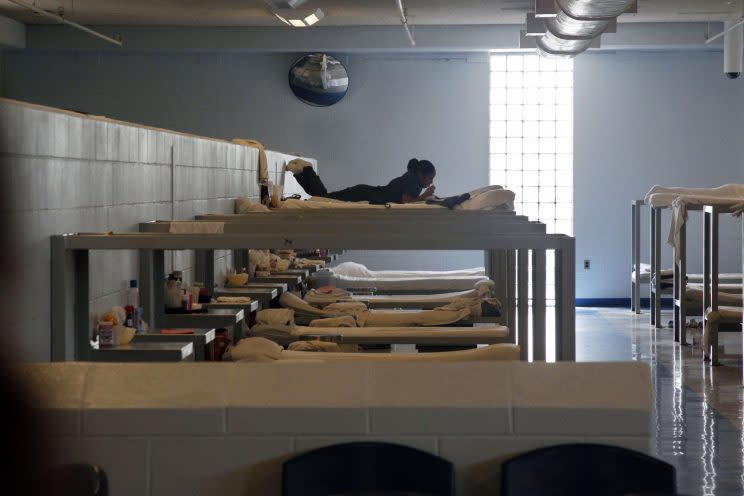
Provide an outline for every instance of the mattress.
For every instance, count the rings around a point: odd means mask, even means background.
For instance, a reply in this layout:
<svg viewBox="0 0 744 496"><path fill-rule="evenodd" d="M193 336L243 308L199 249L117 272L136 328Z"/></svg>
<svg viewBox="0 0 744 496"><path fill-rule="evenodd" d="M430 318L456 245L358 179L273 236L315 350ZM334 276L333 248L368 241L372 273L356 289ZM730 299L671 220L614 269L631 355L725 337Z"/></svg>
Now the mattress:
<svg viewBox="0 0 744 496"><path fill-rule="evenodd" d="M342 209L358 210L363 209L367 210L372 209L443 209L447 207L432 205L422 202L404 204L392 203L384 205L371 205L366 202L346 202L320 197L313 197L307 200L289 199L282 201L282 209L308 210L323 209L337 210ZM481 211L496 210L512 210L515 197L515 193L500 186L488 186L469 192L472 197L456 207L455 210L477 210ZM244 199L237 199L235 206L235 213L245 213L268 210L256 207L253 203Z"/></svg>
<svg viewBox="0 0 744 496"><path fill-rule="evenodd" d="M280 360L307 361L373 361L377 362L402 361L434 361L438 362L467 361L519 360L520 350L518 346L510 344L499 344L468 350L437 353L354 353L332 352L334 353L283 350L281 346L263 338L252 337L242 340L229 350L226 358L233 361L246 361L269 362Z"/></svg>
<svg viewBox="0 0 744 496"><path fill-rule="evenodd" d="M447 271L413 271L391 270L379 270L381 271L369 270L365 265L352 262L345 262L329 269L334 275L375 279L408 279L458 277L471 277L476 276L485 277L485 268L481 267L462 269Z"/></svg>
<svg viewBox="0 0 744 496"><path fill-rule="evenodd" d="M360 278L339 276L332 276L330 280L330 284L350 290L366 290L412 292L421 291L435 292L456 291L461 291L472 287L477 282L489 280L485 277L481 276L459 277L421 278L399 279Z"/></svg>
<svg viewBox="0 0 744 496"><path fill-rule="evenodd" d="M737 293L735 288L724 288L729 290L728 292L719 289L718 296L718 301L719 305L738 306L742 306L742 296L741 287L739 287ZM686 298L686 302L689 304L698 304L702 305L703 301L703 292L702 285L688 285L685 292Z"/></svg>
<svg viewBox="0 0 744 496"><path fill-rule="evenodd" d="M360 328L336 327L318 327L267 325L256 325L250 329L250 335L258 337L264 337L283 345L287 345L294 341L300 340L301 336L340 336L342 344L418 344L436 346L459 346L483 344L495 344L501 342L509 336L508 328L498 325L491 325L467 327L364 327Z"/></svg>
<svg viewBox="0 0 744 496"><path fill-rule="evenodd" d="M676 199L681 196L684 196L690 200L697 198L704 201L712 200L716 198L744 198L744 184L726 184L721 186L713 188L694 188L653 186L645 196L645 203L653 207L667 208L671 207Z"/></svg>

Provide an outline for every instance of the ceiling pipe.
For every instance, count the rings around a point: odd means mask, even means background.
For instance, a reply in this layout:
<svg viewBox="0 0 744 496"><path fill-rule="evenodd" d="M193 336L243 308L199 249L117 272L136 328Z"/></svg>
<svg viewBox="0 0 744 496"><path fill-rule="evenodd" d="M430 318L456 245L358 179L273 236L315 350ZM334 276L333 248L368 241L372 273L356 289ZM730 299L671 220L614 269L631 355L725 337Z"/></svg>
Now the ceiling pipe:
<svg viewBox="0 0 744 496"><path fill-rule="evenodd" d="M744 24L744 19L741 19L734 23L735 24L730 25L725 29L719 33L713 36L706 39L705 43L708 44L724 36L731 31Z"/></svg>
<svg viewBox="0 0 744 496"><path fill-rule="evenodd" d="M19 0L7 0L12 3L30 10L38 14L46 17L62 24L65 24L108 42L121 47L123 46L123 42L105 35L101 33L69 20L60 15L54 14L40 8L35 5Z"/></svg>
<svg viewBox="0 0 744 496"><path fill-rule="evenodd" d="M408 23L407 13L406 9L403 4L403 0L396 0L397 4L400 14L402 24L406 32L410 42L412 46L416 46L416 43Z"/></svg>

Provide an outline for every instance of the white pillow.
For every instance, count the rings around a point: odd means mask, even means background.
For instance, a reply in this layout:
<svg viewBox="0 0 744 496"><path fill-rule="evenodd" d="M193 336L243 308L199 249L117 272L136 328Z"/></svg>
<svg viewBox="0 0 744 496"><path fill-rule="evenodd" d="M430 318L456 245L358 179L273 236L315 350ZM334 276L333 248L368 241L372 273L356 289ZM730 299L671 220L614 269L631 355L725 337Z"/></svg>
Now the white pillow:
<svg viewBox="0 0 744 496"><path fill-rule="evenodd" d="M373 277L372 274L364 265L353 262L344 262L332 268L333 273L336 274L349 277L368 278Z"/></svg>

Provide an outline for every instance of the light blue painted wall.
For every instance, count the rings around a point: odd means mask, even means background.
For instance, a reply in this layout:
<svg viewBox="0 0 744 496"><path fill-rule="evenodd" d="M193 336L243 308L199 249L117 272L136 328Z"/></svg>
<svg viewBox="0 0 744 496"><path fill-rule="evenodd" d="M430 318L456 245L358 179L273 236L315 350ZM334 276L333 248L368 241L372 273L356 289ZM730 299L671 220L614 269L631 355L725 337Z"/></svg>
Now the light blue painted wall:
<svg viewBox="0 0 744 496"><path fill-rule="evenodd" d="M245 136L263 140L271 148L317 157L323 178L331 189L362 182L382 183L401 172L407 159L414 155L431 159L440 168L437 183L441 194L461 192L486 183L488 163L488 67L484 55L340 55L350 73L351 87L347 98L334 108L316 109L297 102L286 86L286 72L295 54L76 52L28 51L7 51L4 75L6 96L80 110L215 137ZM629 297L630 232L629 201L644 194L654 183L707 187L727 182L744 182L740 133L744 118L742 96L744 81L724 80L720 52L620 52L612 54L585 54L576 59L575 136L575 232L577 239L577 297ZM475 253L420 254L355 252L353 258L375 268L439 269L481 265L482 257ZM733 223L726 219L722 225L724 270L739 268L739 241ZM691 270L699 270L699 224L692 220L691 229ZM592 270L582 269L584 258L592 259Z"/></svg>
<svg viewBox="0 0 744 496"><path fill-rule="evenodd" d="M729 81L722 74L722 54L718 52L620 52L604 54L585 54L577 58L575 64L575 233L577 240L577 296L588 298L629 296L630 236L630 201L634 198L642 198L652 185L707 187L744 180L744 142L741 138L744 121L744 80ZM722 270L737 271L741 268L740 230L727 215L721 224ZM701 272L701 214L692 212L689 228L689 271ZM648 220L645 214L643 220L643 260L648 261ZM583 270L583 259L592 259L592 270ZM665 252L665 265L671 266L671 248ZM662 235L666 240L667 226L665 222Z"/></svg>

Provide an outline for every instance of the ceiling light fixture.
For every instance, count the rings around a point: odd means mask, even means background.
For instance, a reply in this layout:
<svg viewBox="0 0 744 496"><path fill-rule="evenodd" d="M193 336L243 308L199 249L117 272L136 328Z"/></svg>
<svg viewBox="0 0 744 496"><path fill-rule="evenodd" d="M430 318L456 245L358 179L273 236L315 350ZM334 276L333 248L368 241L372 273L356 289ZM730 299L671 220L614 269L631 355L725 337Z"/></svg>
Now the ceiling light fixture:
<svg viewBox="0 0 744 496"><path fill-rule="evenodd" d="M318 8L314 10L292 9L278 9L272 11L273 15L285 24L294 27L309 27L314 25L324 18L325 15L322 9Z"/></svg>

